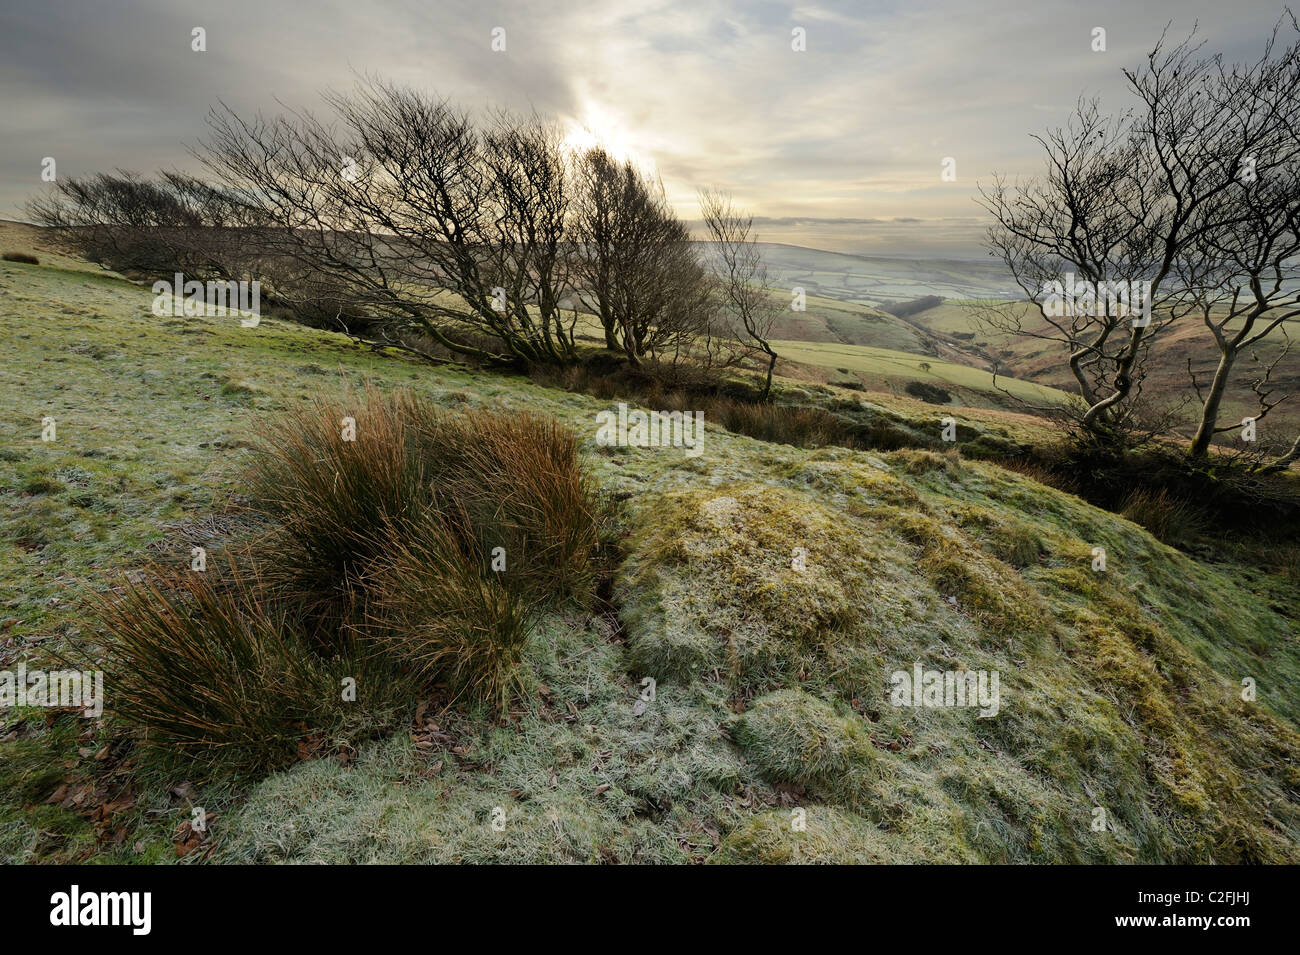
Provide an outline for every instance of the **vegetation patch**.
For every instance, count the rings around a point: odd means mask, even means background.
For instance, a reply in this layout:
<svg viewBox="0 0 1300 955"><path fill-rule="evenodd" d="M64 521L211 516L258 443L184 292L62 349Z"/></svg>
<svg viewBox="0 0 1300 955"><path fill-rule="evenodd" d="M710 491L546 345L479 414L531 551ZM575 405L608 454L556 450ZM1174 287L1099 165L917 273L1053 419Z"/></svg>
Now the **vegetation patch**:
<svg viewBox="0 0 1300 955"><path fill-rule="evenodd" d="M732 736L770 782L793 784L814 798L831 799L842 804L860 806L869 800L873 784L885 773L882 760L856 715L841 715L830 705L799 689L788 689L769 694L752 701L732 732Z"/></svg>
<svg viewBox="0 0 1300 955"><path fill-rule="evenodd" d="M867 820L850 813L823 806L812 806L805 810L776 811L755 815L732 831L711 859L712 864L817 865L889 864L904 861L887 838Z"/></svg>

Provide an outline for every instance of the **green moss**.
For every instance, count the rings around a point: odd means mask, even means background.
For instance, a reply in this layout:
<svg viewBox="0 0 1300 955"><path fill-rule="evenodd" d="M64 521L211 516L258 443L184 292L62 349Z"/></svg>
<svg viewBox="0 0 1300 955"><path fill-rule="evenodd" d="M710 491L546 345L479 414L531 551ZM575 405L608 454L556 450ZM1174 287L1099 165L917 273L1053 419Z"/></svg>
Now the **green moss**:
<svg viewBox="0 0 1300 955"><path fill-rule="evenodd" d="M40 476L32 478L25 483L22 488L23 493L30 495L56 494L66 490L66 486L60 482L51 478Z"/></svg>
<svg viewBox="0 0 1300 955"><path fill-rule="evenodd" d="M866 820L853 814L822 806L811 806L804 809L767 812L749 818L730 833L709 861L713 864L805 865L888 864L911 861L892 848L884 835Z"/></svg>
<svg viewBox="0 0 1300 955"><path fill-rule="evenodd" d="M647 503L618 592L631 633L628 647L638 671L680 679L714 670L726 672L747 686L777 673L798 673L872 617L864 581L870 577L873 559L868 543L829 511L789 491L771 486L738 485L709 491L674 492Z"/></svg>
<svg viewBox="0 0 1300 955"><path fill-rule="evenodd" d="M736 724L732 736L768 781L797 785L813 797L853 807L867 802L872 786L885 772L881 759L857 716L841 716L831 706L799 689L789 689L766 695L754 701Z"/></svg>
<svg viewBox="0 0 1300 955"><path fill-rule="evenodd" d="M914 513L897 513L887 519L887 525L921 548L920 566L939 592L979 622L989 638L1014 641L1017 645L1034 646L1053 628L1043 599L1027 587L1013 568L986 554L971 540L954 527L927 516Z"/></svg>

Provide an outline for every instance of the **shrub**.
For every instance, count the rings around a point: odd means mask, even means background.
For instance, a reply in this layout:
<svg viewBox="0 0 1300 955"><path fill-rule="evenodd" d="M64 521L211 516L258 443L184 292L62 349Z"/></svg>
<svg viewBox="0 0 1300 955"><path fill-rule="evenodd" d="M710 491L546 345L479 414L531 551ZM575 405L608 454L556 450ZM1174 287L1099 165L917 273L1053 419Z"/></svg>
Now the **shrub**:
<svg viewBox="0 0 1300 955"><path fill-rule="evenodd" d="M939 306L944 301L942 297L930 295L903 302L886 304L881 306L881 310L898 317L907 317Z"/></svg>
<svg viewBox="0 0 1300 955"><path fill-rule="evenodd" d="M523 690L518 664L537 617L538 605L525 590L502 582L509 578L490 571L486 555L466 546L469 529L453 527L444 514L431 508L425 519L413 522L392 536L372 568L366 584L373 591L371 631L384 650L423 680L438 678L447 681L454 696L488 703L503 711L514 692Z"/></svg>
<svg viewBox="0 0 1300 955"><path fill-rule="evenodd" d="M950 393L938 386L918 381L909 381L905 387L906 393L923 401L934 404L949 404L953 398Z"/></svg>
<svg viewBox="0 0 1300 955"><path fill-rule="evenodd" d="M1165 488L1159 490L1135 489L1125 498L1120 515L1144 527L1159 540L1172 546L1187 546L1195 542L1205 530L1205 518L1199 508L1189 502L1170 495Z"/></svg>
<svg viewBox="0 0 1300 955"><path fill-rule="evenodd" d="M997 464L1004 469L1012 471L1039 483L1076 496L1084 497L1079 481L1072 475L1050 465L1031 458L1016 457L997 460Z"/></svg>
<svg viewBox="0 0 1300 955"><path fill-rule="evenodd" d="M142 581L128 583L119 595L105 600L100 614L109 631L109 678L115 714L144 727L147 742L235 770L275 769L298 759L300 743L319 733L372 731L394 723L414 688L380 660L362 653L355 641L347 641L333 654L323 656L284 604L261 600L256 582L231 560L203 572L160 566L150 568ZM343 702L342 680L356 679L357 703Z"/></svg>
<svg viewBox="0 0 1300 955"><path fill-rule="evenodd" d="M9 251L0 255L0 259L11 262L33 265L40 265L39 260L36 256L26 253Z"/></svg>
<svg viewBox="0 0 1300 955"><path fill-rule="evenodd" d="M761 440L801 447L817 447L834 444L851 446L854 429L845 419L819 408L813 407L750 402L721 398L711 401L706 409L706 413L728 430Z"/></svg>
<svg viewBox="0 0 1300 955"><path fill-rule="evenodd" d="M939 441L911 431L902 425L885 417L874 417L853 428L853 438L845 446L888 451L910 448L925 448L939 446Z"/></svg>

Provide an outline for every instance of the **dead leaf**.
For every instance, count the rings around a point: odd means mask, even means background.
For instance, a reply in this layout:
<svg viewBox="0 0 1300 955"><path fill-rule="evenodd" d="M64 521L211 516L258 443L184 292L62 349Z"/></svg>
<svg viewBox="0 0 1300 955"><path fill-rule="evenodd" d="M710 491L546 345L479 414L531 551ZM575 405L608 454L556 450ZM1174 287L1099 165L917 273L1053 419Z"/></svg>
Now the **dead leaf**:
<svg viewBox="0 0 1300 955"><path fill-rule="evenodd" d="M186 780L171 788L170 793L173 797L179 800L186 801L192 800L194 793L194 789L193 785L190 781Z"/></svg>

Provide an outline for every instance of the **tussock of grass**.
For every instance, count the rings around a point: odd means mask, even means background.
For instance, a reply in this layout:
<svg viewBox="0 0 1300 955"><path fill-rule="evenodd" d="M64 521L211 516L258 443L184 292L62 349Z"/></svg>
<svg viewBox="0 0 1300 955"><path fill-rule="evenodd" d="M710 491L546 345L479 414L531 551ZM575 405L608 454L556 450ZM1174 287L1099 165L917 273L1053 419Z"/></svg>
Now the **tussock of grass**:
<svg viewBox="0 0 1300 955"><path fill-rule="evenodd" d="M503 709L522 688L518 662L543 605L557 606L589 589L598 527L573 437L556 424L531 415L493 414L449 415L403 392L389 397L371 390L355 402L355 440L341 403L323 401L288 416L252 454L248 508L271 525L238 560L231 558L216 572L153 568L104 608L119 685L117 712L145 729L150 741L241 770L277 768L297 758L301 742L313 736L364 737L357 727L386 728L416 701L419 689L440 679L460 698ZM344 700L343 679L355 680L356 700ZM506 563L493 564L496 547Z"/></svg>
<svg viewBox="0 0 1300 955"><path fill-rule="evenodd" d="M498 575L511 589L538 604L558 605L573 597L584 598L590 592L595 566L591 559L598 544L600 521L593 486L579 462L575 434L551 417L526 413L477 410L444 419L444 448L455 447L458 459L444 457L435 479L437 498L445 509L461 514L460 525L486 556L499 548L507 565Z"/></svg>
<svg viewBox="0 0 1300 955"><path fill-rule="evenodd" d="M1131 492L1126 498L1120 510L1122 516L1144 527L1159 540L1172 546L1187 546L1195 542L1205 530L1206 522L1203 514L1192 503L1174 498L1165 488L1154 490L1139 488Z"/></svg>
<svg viewBox="0 0 1300 955"><path fill-rule="evenodd" d="M252 452L243 490L250 511L268 521L270 530L254 549L268 593L301 607L305 615L335 622L357 612L351 605L368 562L377 554L390 531L434 503L436 472L457 451L440 446L442 416L433 404L403 391L387 397L372 391L348 400L318 398L307 407L293 409L271 425ZM345 418L354 424L353 440L344 440Z"/></svg>
<svg viewBox="0 0 1300 955"><path fill-rule="evenodd" d="M348 401L318 399L311 407L293 410L255 450L245 490L249 509L270 521L274 529L256 549L272 592L299 602L308 613L336 618L365 611L349 606L354 598L367 596L363 582L368 564L416 524L449 518L461 535L466 557L485 572L497 548L507 568L498 576L531 602L557 602L588 591L594 571L590 562L599 535L591 486L579 466L574 436L553 420L531 414L488 411L449 413L406 391L387 396L371 390Z"/></svg>
<svg viewBox="0 0 1300 955"><path fill-rule="evenodd" d="M902 862L897 848L868 821L852 813L824 806L809 806L804 811L801 830L794 827L797 810L777 810L754 815L732 831L709 861L713 864L788 865L832 865L887 864Z"/></svg>
<svg viewBox="0 0 1300 955"><path fill-rule="evenodd" d="M814 798L831 798L853 807L867 802L872 785L886 770L858 717L840 715L828 704L799 689L787 689L755 699L736 724L731 735L770 782L794 784Z"/></svg>
<svg viewBox="0 0 1300 955"><path fill-rule="evenodd" d="M513 696L524 691L518 668L522 651L533 630L539 608L527 590L503 582L502 576L487 570L482 555L466 550L464 536L436 511L392 534L368 569L365 587L374 594L365 630L393 657L425 681L437 678L447 680L455 696L489 702L502 711Z"/></svg>
<svg viewBox="0 0 1300 955"><path fill-rule="evenodd" d="M247 773L283 767L299 758L298 745L315 734L378 728L392 725L416 685L348 639L336 641L327 657L285 605L261 600L245 574L231 561L202 572L157 565L105 605L100 614L110 633L112 705L115 714L143 727L147 742L197 760ZM356 680L357 702L344 701L344 679Z"/></svg>
<svg viewBox="0 0 1300 955"><path fill-rule="evenodd" d="M816 447L835 444L843 445L852 442L855 431L850 423L828 411L817 407L752 403L723 399L716 399L709 403L706 414L728 430L762 440L803 447Z"/></svg>

